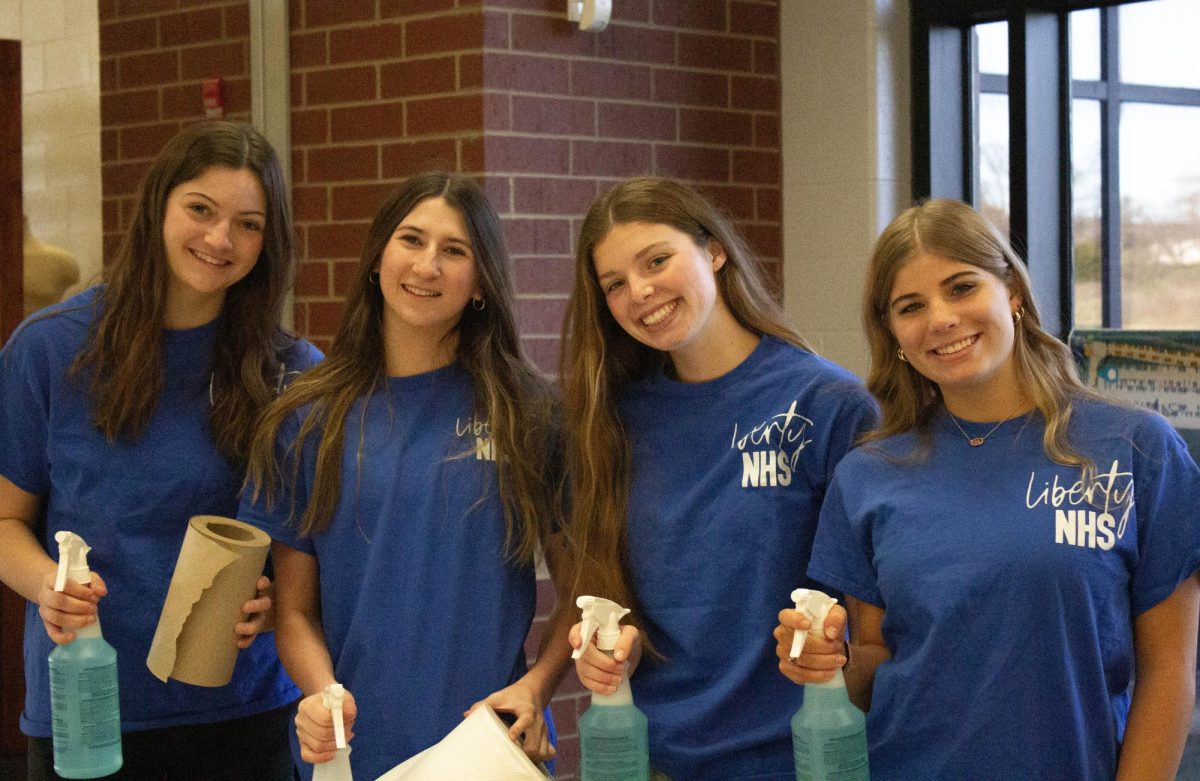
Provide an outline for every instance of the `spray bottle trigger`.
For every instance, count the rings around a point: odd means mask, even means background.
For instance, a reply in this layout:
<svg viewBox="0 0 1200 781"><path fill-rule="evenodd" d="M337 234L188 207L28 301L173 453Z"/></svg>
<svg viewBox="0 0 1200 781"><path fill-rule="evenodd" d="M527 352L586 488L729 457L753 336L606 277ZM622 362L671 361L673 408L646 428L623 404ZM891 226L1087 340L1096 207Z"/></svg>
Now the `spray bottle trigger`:
<svg viewBox="0 0 1200 781"><path fill-rule="evenodd" d="M59 557L54 590L60 592L64 590L68 579L84 584L91 582L90 572L87 562L87 553L91 550L81 537L71 532L65 531L57 531L54 538L59 545Z"/></svg>
<svg viewBox="0 0 1200 781"><path fill-rule="evenodd" d="M580 596L576 601L577 606L582 610L581 631L581 645L572 652L571 659L578 659L582 656L586 648L597 628L594 612L595 597L589 596Z"/></svg>
<svg viewBox="0 0 1200 781"><path fill-rule="evenodd" d="M837 600L817 590L799 588L792 591L791 598L795 604L795 609L808 617L811 623L810 631L822 631L829 612ZM789 654L789 660L794 661L801 655L808 632L794 632L793 641Z"/></svg>
<svg viewBox="0 0 1200 781"><path fill-rule="evenodd" d="M347 744L345 736L343 706L345 693L342 685L338 683L333 683L326 686L322 691L322 704L332 712L336 748L345 748Z"/></svg>

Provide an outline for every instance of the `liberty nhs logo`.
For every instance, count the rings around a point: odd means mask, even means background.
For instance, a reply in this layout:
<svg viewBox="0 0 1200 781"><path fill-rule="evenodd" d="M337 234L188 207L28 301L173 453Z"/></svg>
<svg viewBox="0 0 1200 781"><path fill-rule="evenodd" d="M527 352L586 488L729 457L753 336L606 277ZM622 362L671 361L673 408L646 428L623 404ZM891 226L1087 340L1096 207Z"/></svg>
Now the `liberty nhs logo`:
<svg viewBox="0 0 1200 781"><path fill-rule="evenodd" d="M730 447L741 452L742 460L741 488L764 488L790 485L801 453L812 440L810 434L813 421L797 412L797 403L794 399L787 409L755 425L748 430L741 430L737 423L734 424Z"/></svg>
<svg viewBox="0 0 1200 781"><path fill-rule="evenodd" d="M1072 483L1064 484L1057 473L1050 479L1039 479L1036 472L1031 472L1026 492L1026 508L1031 509L1039 507L1055 508L1055 543L1109 551L1124 536L1134 504L1135 485L1132 472L1122 470L1115 458L1106 472L1093 471Z"/></svg>
<svg viewBox="0 0 1200 781"><path fill-rule="evenodd" d="M474 451L476 460L495 461L494 443L490 435L490 423L473 415L465 420L456 418L455 429L456 436L460 438L467 437L474 437Z"/></svg>

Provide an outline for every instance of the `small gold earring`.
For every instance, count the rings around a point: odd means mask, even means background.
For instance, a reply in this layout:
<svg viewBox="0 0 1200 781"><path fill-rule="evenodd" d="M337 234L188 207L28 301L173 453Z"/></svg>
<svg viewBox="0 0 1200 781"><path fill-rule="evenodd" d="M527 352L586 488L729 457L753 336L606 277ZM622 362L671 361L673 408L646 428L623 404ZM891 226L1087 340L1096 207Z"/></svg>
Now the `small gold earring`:
<svg viewBox="0 0 1200 781"><path fill-rule="evenodd" d="M1014 324L1018 324L1022 321L1023 315L1023 307L1019 307L1018 309L1013 311Z"/></svg>
<svg viewBox="0 0 1200 781"><path fill-rule="evenodd" d="M907 360L904 353L903 349L899 348L897 351L897 354L900 361L907 363Z"/></svg>

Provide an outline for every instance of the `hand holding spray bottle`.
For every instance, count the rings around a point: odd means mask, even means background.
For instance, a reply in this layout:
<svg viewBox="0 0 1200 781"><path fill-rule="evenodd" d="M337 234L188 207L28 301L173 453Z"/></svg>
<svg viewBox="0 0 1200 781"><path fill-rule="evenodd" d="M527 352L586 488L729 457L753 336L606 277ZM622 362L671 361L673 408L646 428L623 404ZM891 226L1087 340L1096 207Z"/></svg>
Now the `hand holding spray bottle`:
<svg viewBox="0 0 1200 781"><path fill-rule="evenodd" d="M647 781L649 776L647 717L634 705L628 676L623 674L617 691L610 695L592 693L590 708L579 718L582 781ZM581 644L571 655L576 660L583 655L592 636L596 632L597 648L611 657L620 634L619 620L631 611L609 600L590 596L580 596L576 605L582 609Z"/></svg>
<svg viewBox="0 0 1200 781"><path fill-rule="evenodd" d="M865 715L849 701L842 669L837 669L831 682L805 684L803 704L791 720L797 781L869 781ZM806 615L812 624L809 632L822 635L826 616L837 601L820 591L800 588L791 593L796 610ZM808 633L795 632L789 655L790 660L798 659L802 651Z"/></svg>
<svg viewBox="0 0 1200 781"><path fill-rule="evenodd" d="M102 777L116 772L123 765L117 680L116 651L103 638L98 617L94 623L74 630L75 640L58 646L49 655L54 761L55 773L64 778L81 779ZM92 580L87 558L89 548L82 538L72 532L60 531L54 535L60 549L55 591L64 591L68 579L87 585Z"/></svg>
<svg viewBox="0 0 1200 781"><path fill-rule="evenodd" d="M314 766L313 781L352 781L352 774L349 756L351 749L346 740L343 708L345 697L344 687L338 683L331 683L322 690L322 704L331 711L334 729L336 752L332 760Z"/></svg>

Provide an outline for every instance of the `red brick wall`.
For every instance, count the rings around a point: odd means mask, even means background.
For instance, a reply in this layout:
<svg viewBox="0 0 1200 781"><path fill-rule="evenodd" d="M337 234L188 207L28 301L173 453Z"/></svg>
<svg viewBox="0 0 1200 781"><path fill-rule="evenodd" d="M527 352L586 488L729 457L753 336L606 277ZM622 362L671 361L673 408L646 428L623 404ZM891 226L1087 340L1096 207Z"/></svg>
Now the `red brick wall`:
<svg viewBox="0 0 1200 781"><path fill-rule="evenodd" d="M104 251L105 263L112 259L129 219L137 186L162 145L185 124L205 118L200 88L204 79L220 76L224 79L226 115L233 120L250 121L249 18L246 0L100 0L100 89Z"/></svg>
<svg viewBox="0 0 1200 781"><path fill-rule="evenodd" d="M532 359L548 373L556 370L560 324L571 274L573 239L585 208L596 195L628 175L657 174L693 183L731 215L782 287L777 0L618 0L610 28L598 34L581 32L566 21L564 0L292 0L290 24L294 203L300 258L296 286L296 324L301 333L327 348L342 314L341 304L370 219L387 192L407 175L435 166L479 176L502 215L516 273L522 336ZM225 77L230 117L249 119L248 24L244 0L100 0L105 248L118 240L134 189L154 153L181 124L201 118L200 80L213 75ZM588 703L571 671L553 707L560 734L559 779L575 779L578 761L577 717ZM550 586L542 582L540 617L548 610ZM530 637L530 654L536 647L539 624Z"/></svg>
<svg viewBox="0 0 1200 781"><path fill-rule="evenodd" d="M600 34L583 32L566 21L561 0L491 0L485 3L486 42L483 54L485 182L506 223L506 234L515 264L523 340L533 360L546 371L556 370L561 321L572 272L574 239L584 212L594 197L629 175L656 174L690 182L725 210L765 262L779 290L781 248L778 45L778 4L772 0L619 0L611 25ZM559 779L574 779L578 765L578 718L590 701L571 670L552 706L559 733Z"/></svg>
<svg viewBox="0 0 1200 781"><path fill-rule="evenodd" d="M386 194L407 176L433 167L459 171L482 171L483 99L481 60L485 39L484 13L478 4L458 8L453 0L385 0L330 3L323 0L294 0L291 6L292 123L294 202L300 254L296 290L296 327L320 345L328 347L342 315L342 303L370 221Z"/></svg>
<svg viewBox="0 0 1200 781"><path fill-rule="evenodd" d="M778 261L781 254L778 54L778 6L774 0L623 0L615 4L612 24L600 34L584 32L567 22L561 0L490 0L485 2L486 42L483 55L485 172L489 190L506 219L508 239L516 268L523 338L533 360L546 371L556 370L561 319L571 275L573 240L581 217L594 197L625 177L652 173L693 183L730 214L764 260L779 285Z"/></svg>

